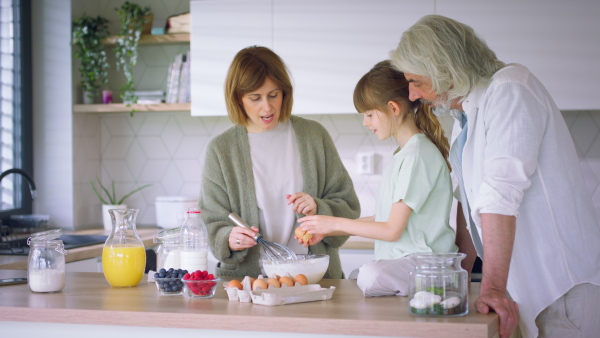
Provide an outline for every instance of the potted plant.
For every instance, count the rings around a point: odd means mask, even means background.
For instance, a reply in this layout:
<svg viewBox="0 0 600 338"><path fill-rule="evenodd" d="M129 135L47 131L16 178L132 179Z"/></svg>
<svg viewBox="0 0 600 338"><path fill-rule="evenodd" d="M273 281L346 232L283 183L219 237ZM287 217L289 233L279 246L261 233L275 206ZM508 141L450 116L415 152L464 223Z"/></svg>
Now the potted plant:
<svg viewBox="0 0 600 338"><path fill-rule="evenodd" d="M137 4L126 1L120 7L114 9L118 12L121 24L120 31L117 38L115 51L117 60L117 69L122 69L127 82L121 88L121 97L124 103L129 104L137 102L137 98L134 93L135 89L133 81L133 68L137 62L137 50L140 38L145 24L151 23L152 17L149 6L142 8Z"/></svg>
<svg viewBox="0 0 600 338"><path fill-rule="evenodd" d="M107 61L107 55L101 41L109 36L108 27L108 20L100 16L93 18L85 14L81 17L73 22L72 43L75 48L75 55L81 62L79 69L81 80L81 84L84 95L84 103L94 103L96 97L98 97L101 87L108 83L107 72L109 65Z"/></svg>
<svg viewBox="0 0 600 338"><path fill-rule="evenodd" d="M89 182L95 194L98 198L102 204L103 225L105 230L112 230L112 223L110 215L108 210L113 209L127 209L127 205L123 203L128 197L141 190L151 186L153 184L147 184L133 190L125 195L119 199L116 194L115 189L115 185L113 181L110 192L100 181L98 177L97 179L96 177L98 185L100 189L97 189L94 183L90 180Z"/></svg>

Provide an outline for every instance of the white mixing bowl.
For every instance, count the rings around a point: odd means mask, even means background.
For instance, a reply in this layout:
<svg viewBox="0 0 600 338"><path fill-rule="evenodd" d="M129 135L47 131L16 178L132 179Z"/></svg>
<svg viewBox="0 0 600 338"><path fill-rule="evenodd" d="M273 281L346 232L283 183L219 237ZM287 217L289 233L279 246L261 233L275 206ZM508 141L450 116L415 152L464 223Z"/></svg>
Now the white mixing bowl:
<svg viewBox="0 0 600 338"><path fill-rule="evenodd" d="M298 259L296 260L280 260L274 261L263 259L263 268L268 277L274 274L281 276L285 276L289 275L293 277L299 274L302 274L306 276L309 284L315 284L321 280L327 271L329 264L329 255L297 255Z"/></svg>

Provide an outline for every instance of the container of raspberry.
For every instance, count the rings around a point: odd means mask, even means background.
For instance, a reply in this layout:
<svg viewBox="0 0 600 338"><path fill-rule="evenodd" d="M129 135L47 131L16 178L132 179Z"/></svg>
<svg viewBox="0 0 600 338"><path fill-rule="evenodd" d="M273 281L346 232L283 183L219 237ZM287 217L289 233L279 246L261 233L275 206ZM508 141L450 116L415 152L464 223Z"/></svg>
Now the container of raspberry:
<svg viewBox="0 0 600 338"><path fill-rule="evenodd" d="M218 281L219 283L220 279L215 278L213 274L209 274L208 271L202 271L198 270L192 273L185 274L181 281L184 283L184 295L191 298L209 298L213 297L216 292Z"/></svg>

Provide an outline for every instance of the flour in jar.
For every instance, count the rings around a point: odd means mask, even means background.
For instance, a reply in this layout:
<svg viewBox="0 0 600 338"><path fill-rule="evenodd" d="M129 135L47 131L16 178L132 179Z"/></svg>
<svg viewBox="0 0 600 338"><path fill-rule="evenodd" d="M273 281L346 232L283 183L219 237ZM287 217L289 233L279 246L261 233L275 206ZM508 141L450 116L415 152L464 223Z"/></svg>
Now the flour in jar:
<svg viewBox="0 0 600 338"><path fill-rule="evenodd" d="M28 283L31 291L36 292L56 292L60 291L64 288L65 284L65 277L64 270L54 269L35 269L29 271L28 276Z"/></svg>

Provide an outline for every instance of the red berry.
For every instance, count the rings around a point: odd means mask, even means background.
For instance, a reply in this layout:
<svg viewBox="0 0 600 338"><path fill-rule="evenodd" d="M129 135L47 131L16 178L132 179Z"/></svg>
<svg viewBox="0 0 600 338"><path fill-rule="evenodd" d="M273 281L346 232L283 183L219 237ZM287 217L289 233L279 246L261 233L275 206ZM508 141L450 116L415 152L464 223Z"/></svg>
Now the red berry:
<svg viewBox="0 0 600 338"><path fill-rule="evenodd" d="M188 273L186 273L183 278L185 280L189 280L191 277L192 276Z"/></svg>

